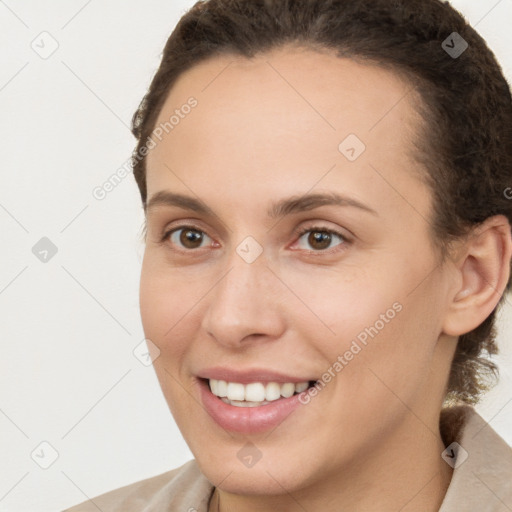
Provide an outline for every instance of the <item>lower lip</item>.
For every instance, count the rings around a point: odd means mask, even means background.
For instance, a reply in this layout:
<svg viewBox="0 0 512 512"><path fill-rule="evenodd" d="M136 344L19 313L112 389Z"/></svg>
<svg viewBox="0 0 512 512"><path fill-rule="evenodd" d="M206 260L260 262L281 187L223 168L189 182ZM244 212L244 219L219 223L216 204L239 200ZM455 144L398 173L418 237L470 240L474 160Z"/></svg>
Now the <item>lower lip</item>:
<svg viewBox="0 0 512 512"><path fill-rule="evenodd" d="M198 379L200 386L202 402L208 413L223 429L247 434L264 432L277 426L285 420L288 415L289 415L302 404L299 400L300 393L287 398L282 398L265 405L253 407L240 407L229 405L224 402L210 391L208 382L202 379Z"/></svg>

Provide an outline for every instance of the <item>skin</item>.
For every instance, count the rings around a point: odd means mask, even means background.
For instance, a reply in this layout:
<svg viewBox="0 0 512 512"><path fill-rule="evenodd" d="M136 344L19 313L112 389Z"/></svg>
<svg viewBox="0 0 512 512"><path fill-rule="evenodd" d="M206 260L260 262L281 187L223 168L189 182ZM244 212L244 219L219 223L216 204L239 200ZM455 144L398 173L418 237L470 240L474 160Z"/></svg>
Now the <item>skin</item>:
<svg viewBox="0 0 512 512"><path fill-rule="evenodd" d="M162 189L198 198L216 213L211 217L174 206L162 205L147 211L147 234L140 286L140 307L145 336L161 351L153 364L167 403L202 471L216 487L221 511L315 510L332 511L438 511L453 473L440 456L445 447L439 432L439 416L458 335L477 327L496 306L507 279L511 248L508 222L501 215L489 219L442 264L431 241L428 221L433 207L430 193L420 176L423 171L410 155L411 138L420 123L413 110L411 88L390 71L329 55L287 46L250 60L232 56L215 57L183 73L169 94L156 125L165 121L193 95L199 105L152 149L147 158L148 199ZM301 406L272 431L251 435L227 432L213 421L202 406L195 374L208 366L261 367L319 379L348 348L355 337L396 303L403 308L307 405ZM325 206L272 219L266 214L271 202L309 192L334 192L356 199L375 211L375 215L351 206ZM337 148L351 132L365 142L366 150L352 163ZM299 238L295 230L312 226L339 231L345 238L335 236L323 247L307 233ZM249 235L265 250L253 263L246 263L235 249ZM249 440L256 445L263 457L249 469L235 455ZM204 238L189 246L181 230L161 241L165 231L192 223Z"/></svg>

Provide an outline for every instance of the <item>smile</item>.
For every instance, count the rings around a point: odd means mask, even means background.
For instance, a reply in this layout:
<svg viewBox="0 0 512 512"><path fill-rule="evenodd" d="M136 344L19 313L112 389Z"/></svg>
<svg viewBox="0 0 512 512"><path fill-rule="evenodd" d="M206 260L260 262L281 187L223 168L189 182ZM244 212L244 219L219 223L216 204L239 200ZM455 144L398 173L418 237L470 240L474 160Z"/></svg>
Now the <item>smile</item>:
<svg viewBox="0 0 512 512"><path fill-rule="evenodd" d="M214 379L198 378L201 402L211 419L225 430L247 434L264 432L275 428L285 421L290 414L300 407L304 408L304 403L298 399L317 381L304 381L295 383L287 382L282 383L272 382L250 382L246 384L235 382ZM218 396L225 393L226 396Z"/></svg>
<svg viewBox="0 0 512 512"><path fill-rule="evenodd" d="M315 381L306 381L298 383L256 382L245 384L234 382L228 382L224 380L209 379L209 388L214 395L220 398L224 403L238 407L257 407L262 405L266 405L281 398L288 398L305 390L312 385Z"/></svg>

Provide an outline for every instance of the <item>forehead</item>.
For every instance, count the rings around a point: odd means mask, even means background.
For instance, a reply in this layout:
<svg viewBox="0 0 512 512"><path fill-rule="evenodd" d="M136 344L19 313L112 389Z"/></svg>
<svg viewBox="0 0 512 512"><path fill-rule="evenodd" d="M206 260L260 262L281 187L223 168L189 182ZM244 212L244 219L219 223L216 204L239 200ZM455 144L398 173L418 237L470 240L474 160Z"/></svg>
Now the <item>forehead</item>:
<svg viewBox="0 0 512 512"><path fill-rule="evenodd" d="M225 137L229 134L222 128L228 128L232 134L244 134L265 128L269 136L299 134L300 129L319 132L338 138L347 133L355 133L369 141L376 139L392 139L396 143L410 136L418 119L410 104L417 99L412 86L390 70L368 64L363 64L347 58L339 58L326 51L320 52L292 46L278 49L251 59L230 55L216 56L196 65L181 75L171 90L156 122L156 127L163 125L178 113L191 97L197 98L198 106L188 120L175 125L164 137L178 140L189 136L187 125L193 124L193 133L205 143L215 134ZM390 125L395 129L395 134L389 134Z"/></svg>
<svg viewBox="0 0 512 512"><path fill-rule="evenodd" d="M168 95L155 126L165 127L155 149L148 154L147 165L148 193L168 187L184 188L168 171L170 167L196 185L207 176L209 184L221 186L226 195L241 193L240 177L245 176L250 184L247 189L248 193L260 184L278 183L282 175L293 179L297 194L313 187L315 176L319 178L335 164L348 181L359 180L359 186L375 185L375 171L370 168L371 164L385 174L387 168L400 169L404 172L397 179L403 183L413 177L412 169L418 166L413 157L411 141L417 132L420 120L412 104L418 99L412 85L390 70L321 52L294 47L285 47L250 59L229 55L219 56L200 63L181 75ZM342 151L344 141L362 155L354 161L349 160ZM192 109L183 108L193 97L198 104Z"/></svg>

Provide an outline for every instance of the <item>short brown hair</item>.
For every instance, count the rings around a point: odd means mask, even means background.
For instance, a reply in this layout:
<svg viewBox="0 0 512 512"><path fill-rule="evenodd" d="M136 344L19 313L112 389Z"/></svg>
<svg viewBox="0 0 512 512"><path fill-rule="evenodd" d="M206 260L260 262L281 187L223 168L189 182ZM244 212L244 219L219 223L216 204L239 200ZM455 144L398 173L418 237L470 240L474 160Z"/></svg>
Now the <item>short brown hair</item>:
<svg viewBox="0 0 512 512"><path fill-rule="evenodd" d="M156 120L173 85L181 74L202 61L220 55L233 55L248 58L290 43L314 49L332 50L338 55L389 68L407 79L420 95L415 105L423 120L414 143L415 157L427 169L424 178L432 192L435 206L430 219L432 237L444 259L449 244L492 215L504 214L512 224L512 203L505 192L512 182L512 104L510 88L494 55L482 38L448 2L433 0L205 0L196 3L181 19L165 45L160 66L132 121L132 131L138 142L132 159L134 176L139 188L144 208L147 200L145 159L138 156L155 127ZM459 337L446 392L445 403L460 401L473 404L497 381L498 368L485 354L493 355L498 353L494 323L496 310L503 301L503 296L492 314L474 330ZM469 45L460 56L450 55L442 43L446 40L454 47L453 32Z"/></svg>

